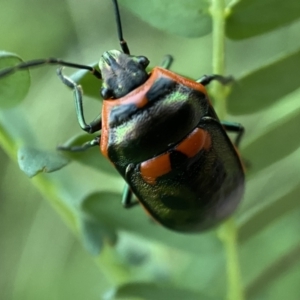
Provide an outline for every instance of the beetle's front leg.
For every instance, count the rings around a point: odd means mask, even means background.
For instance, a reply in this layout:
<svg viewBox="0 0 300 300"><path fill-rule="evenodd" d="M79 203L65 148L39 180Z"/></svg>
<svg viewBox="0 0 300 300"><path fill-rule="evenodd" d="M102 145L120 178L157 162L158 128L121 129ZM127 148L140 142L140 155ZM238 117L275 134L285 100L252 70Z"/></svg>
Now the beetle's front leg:
<svg viewBox="0 0 300 300"><path fill-rule="evenodd" d="M76 114L78 122L82 130L92 134L93 133L100 130L102 125L101 120L101 115L97 116L90 124L86 123L84 115L83 106L83 92L81 86L77 84L70 78L66 76L62 73L63 68L58 68L57 73L62 82L73 90L74 94L74 98L75 104Z"/></svg>
<svg viewBox="0 0 300 300"><path fill-rule="evenodd" d="M58 146L57 148L58 150L74 152L79 152L84 151L95 146L99 146L100 142L101 136L98 136L92 140L85 143L79 146L69 146L71 147L65 146Z"/></svg>

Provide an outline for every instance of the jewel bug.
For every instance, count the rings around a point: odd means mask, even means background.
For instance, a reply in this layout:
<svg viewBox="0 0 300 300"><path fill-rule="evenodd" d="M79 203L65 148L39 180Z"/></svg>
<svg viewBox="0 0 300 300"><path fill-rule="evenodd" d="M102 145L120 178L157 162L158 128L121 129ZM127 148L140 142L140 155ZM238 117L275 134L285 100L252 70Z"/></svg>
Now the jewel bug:
<svg viewBox="0 0 300 300"><path fill-rule="evenodd" d="M102 154L111 162L125 180L126 184L122 199L123 206L128 208L140 203L151 216L160 224L172 230L183 232L197 232L212 227L228 216L235 210L243 195L244 189L244 172L237 148L244 132L243 126L237 123L220 121L208 97L205 86L215 79L224 85L232 79L218 75L204 76L195 81L186 78L174 73L169 70L173 60L171 56L166 56L161 66L153 68L149 73L146 69L150 62L146 57L131 55L127 44L123 37L120 14L117 0L112 0L115 12L118 35L122 51L116 50L106 51L101 57L99 63L99 71L91 66L68 62L53 58L28 61L0 71L0 77L6 76L20 70L43 65L59 65L57 72L62 82L74 91L77 120L81 129L88 133L102 132L97 137L81 146L71 147L58 147L64 151L82 151L95 146L100 146ZM80 86L63 74L63 67L69 67L88 70L93 75L102 81L101 93L103 101L102 113L90 123L85 122L83 106L83 94ZM236 133L236 138L233 144L225 131ZM133 200L134 194L139 201Z"/></svg>

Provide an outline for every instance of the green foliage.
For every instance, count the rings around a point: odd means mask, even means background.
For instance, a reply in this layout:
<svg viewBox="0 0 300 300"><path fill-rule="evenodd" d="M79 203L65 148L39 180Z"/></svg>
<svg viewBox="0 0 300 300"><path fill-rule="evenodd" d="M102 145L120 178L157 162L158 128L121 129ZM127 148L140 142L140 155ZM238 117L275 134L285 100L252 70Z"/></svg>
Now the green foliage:
<svg viewBox="0 0 300 300"><path fill-rule="evenodd" d="M69 161L60 155L56 152L44 151L34 148L30 147L21 147L18 151L18 163L20 168L27 176L32 177L36 175L41 172L45 172L48 173L56 171L60 169L66 165Z"/></svg>
<svg viewBox="0 0 300 300"><path fill-rule="evenodd" d="M71 135L78 134L63 145L68 146L79 145L92 138L86 134L79 134L70 91L61 85L46 67L31 71L33 83L31 87L28 69L0 79L0 143L6 152L30 176L59 169L71 161L75 162L53 174L39 174L31 180L37 189L52 204L85 247L95 258L105 277L97 277L94 270L76 247L72 249L73 238L58 227L45 248L43 238L56 222L55 217L47 222L44 212L39 223L33 216L39 197L35 191L28 193L29 185L18 170L8 171L14 164L7 162L4 153L0 155L2 185L0 199L11 210L11 218L0 215L0 228L5 228L0 237L9 245L11 235L22 241L24 229L9 220L18 218L17 208L32 201L30 209L20 209L20 219L36 239L25 238L28 246L13 244L13 251L5 247L0 252L0 264L7 268L7 261L21 273L7 273L8 282L0 278L0 299L46 299L43 294L66 299L99 299L99 295L114 286L105 296L106 299L224 299L233 300L242 299L244 293L246 299L299 299L300 295L297 283L300 279L299 244L299 226L300 140L298 136L300 121L300 90L299 23L290 24L300 17L298 1L245 0L233 1L218 18L226 17L226 37L237 40L250 39L228 44L228 70L234 70L235 82L229 89L227 100L228 118L245 124L246 134L241 146L241 155L248 164L246 193L243 201L235 215L235 222L219 231L209 231L199 235L185 235L172 232L151 222L140 207L125 212L120 203L123 181L112 166L99 153L99 149L94 148L85 153L58 153L53 150ZM125 9L121 8L125 37L133 54L150 56L152 66L158 63L163 54L169 53L175 56L174 70L189 77L199 77L204 73L211 73L211 49L216 46L216 41L211 45L211 36L192 40L185 38L202 36L210 32L217 14L210 6L210 1L134 1L120 0L120 4L155 27L168 32L164 34L136 19ZM28 18L28 25L12 29L13 35L1 33L1 46L26 56L62 56L67 60L82 63L98 59L101 52L118 47L110 0L90 2L88 6L75 3L72 12L57 0L51 9L52 22L35 33L35 39L41 41L39 49L31 46L35 18ZM82 85L85 95L98 101L85 101L88 119L92 119L100 112L99 93L101 82L85 71L77 71L71 78ZM57 261L73 274L65 276L61 268L57 268L57 277L42 255L34 257L35 245L50 257L57 257ZM0 52L0 69L19 63L21 58L11 53ZM9 1L0 0L1 6L12 12L9 18L0 10L0 20L19 18L18 11L25 7L15 7ZM33 277L27 257L41 265L45 264L45 270L37 268ZM70 278L77 293L64 292L61 285L68 290L74 289L67 283ZM233 265L227 276L226 264L233 258ZM11 253L19 249L18 256L26 258L19 260ZM231 289L242 290L241 294L227 293ZM58 2L61 6L61 15L56 12ZM230 271L241 271L241 283L238 275ZM220 101L212 89L214 101ZM236 249L240 255L238 259L234 257ZM171 36L167 33L185 36L181 37ZM53 34L58 42L50 39ZM220 34L219 43L225 37ZM47 273L50 277L37 275ZM13 291L12 282L17 282ZM67 26L60 19L66 20Z"/></svg>
<svg viewBox="0 0 300 300"><path fill-rule="evenodd" d="M213 300L213 298L207 297L198 293L191 291L177 288L169 288L169 287L152 283L135 283L131 284L125 284L117 288L110 291L105 295L104 299L108 300L113 299L126 299L134 297L141 299L150 300L154 299L159 300L163 300L167 299L178 300L187 299L192 300L196 300L200 299L205 300Z"/></svg>
<svg viewBox="0 0 300 300"><path fill-rule="evenodd" d="M288 54L283 57L278 59L270 64L263 66L256 70L237 80L236 84L228 98L228 112L234 114L252 114L270 106L281 99L288 94L299 88L299 82L300 70L298 64L300 60L300 51L295 52L297 53ZM293 74L293 76L284 76L284 74ZM278 83L277 85L273 85L274 81ZM256 89L259 84L260 89Z"/></svg>
<svg viewBox="0 0 300 300"><path fill-rule="evenodd" d="M90 78L90 76L89 71L85 70L79 70L71 76L72 80L83 86L85 95L92 97L97 100L102 100L102 98L99 89L99 85L95 83L97 83L97 79L94 77L95 78ZM96 68L98 63L94 63L90 65Z"/></svg>
<svg viewBox="0 0 300 300"><path fill-rule="evenodd" d="M211 30L211 18L209 14L209 1L187 0L184 3L180 0L170 0L162 2L158 0L141 1L137 0L123 0L119 2L151 25L162 30L164 30L173 34L181 35L187 37L195 37L202 36L209 33ZM166 19L166 12L168 12L168 16Z"/></svg>
<svg viewBox="0 0 300 300"><path fill-rule="evenodd" d="M244 0L242 1L233 1L234 4L230 7L230 11L227 24L227 36L233 39L243 39L259 35L289 24L299 18L300 3L298 1L290 0L283 1L271 0Z"/></svg>
<svg viewBox="0 0 300 300"><path fill-rule="evenodd" d="M19 104L26 96L29 89L30 83L30 78L29 71L25 70L24 72L19 72L12 77L7 77L3 78L0 88L0 96L1 94L0 103L0 108L7 108L12 107ZM13 66L21 62L21 59L17 56L11 53L6 52L1 50L0 54L1 58L0 63L0 69L4 69L4 68L9 66Z"/></svg>

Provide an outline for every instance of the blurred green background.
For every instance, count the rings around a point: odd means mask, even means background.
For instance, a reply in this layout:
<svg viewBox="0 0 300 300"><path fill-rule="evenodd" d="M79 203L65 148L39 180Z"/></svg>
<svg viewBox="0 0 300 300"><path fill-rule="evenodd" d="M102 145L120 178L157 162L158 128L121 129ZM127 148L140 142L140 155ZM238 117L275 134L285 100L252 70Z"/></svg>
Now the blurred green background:
<svg viewBox="0 0 300 300"><path fill-rule="evenodd" d="M98 299L112 284L100 270L74 235L21 171L15 162L11 162L5 153L0 149L0 299L7 300L45 299ZM36 58L58 57L70 61L87 64L96 61L105 50L119 48L111 4L109 0L64 1L26 0L0 0L0 48L18 54L25 60ZM20 118L26 117L26 122L34 128L40 148L53 149L73 135L80 132L74 112L71 93L60 82L55 73L55 67L45 67L32 71L32 86L26 99L18 109L3 111L12 130L22 131ZM212 73L212 44L210 35L201 38L189 39L166 34L144 23L127 10L121 8L125 39L128 41L132 54L148 56L152 66L159 64L164 54L172 54L176 58L172 70L193 78ZM298 22L271 33L242 41L227 41L227 73L237 78L250 71L286 53L300 48L300 23ZM285 240L290 235L288 250L299 243L299 204L295 204L269 231L249 242L248 248L241 253L242 266L247 274L243 274L246 282L259 277L255 272L267 261L268 254L278 253L278 259L287 254L284 250ZM256 114L228 118L245 124L246 130L244 145L250 144L262 130L285 115L299 108L300 91L296 90L282 102ZM104 174L100 175L94 170L74 163L62 171L47 176L58 179L63 177L78 185L75 192L78 198L98 189L99 184L104 182L113 191L120 192L122 188L122 179ZM253 295L251 299L300 299L300 292L297 285L300 279L299 251L297 251L292 265L273 281L272 288L262 286L259 295ZM250 178L246 197L257 195L257 202L265 200L259 196L277 191L285 193L286 183L280 191L281 179L274 179L284 166L296 165L300 169L300 151L291 154L282 165L276 164L258 174L258 179ZM140 279L158 277L167 280L173 270L180 280L180 275L174 271L185 264L185 256L175 249L167 249L171 257L181 257L175 267L158 244L151 244L151 255L146 268L137 272ZM91 119L100 112L99 102L91 100L84 103ZM185 275L192 281L185 286L197 287L197 277L190 273ZM147 242L129 238L131 243L135 242L144 252ZM263 182L264 191L257 189L256 180ZM258 255L254 261L248 259L250 254ZM293 74L282 74L283 78ZM299 139L298 135L290 139ZM259 249L260 245L266 249Z"/></svg>

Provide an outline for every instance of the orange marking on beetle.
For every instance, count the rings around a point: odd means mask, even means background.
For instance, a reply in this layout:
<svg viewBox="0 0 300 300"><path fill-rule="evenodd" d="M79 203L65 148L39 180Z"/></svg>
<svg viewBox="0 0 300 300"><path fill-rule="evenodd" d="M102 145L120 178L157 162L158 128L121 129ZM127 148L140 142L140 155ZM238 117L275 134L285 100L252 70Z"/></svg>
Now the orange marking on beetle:
<svg viewBox="0 0 300 300"><path fill-rule="evenodd" d="M156 183L156 179L161 176L170 172L171 170L171 165L169 155L169 153L166 153L146 161L141 164L140 168L141 176L143 177L144 181L150 184L154 184Z"/></svg>
<svg viewBox="0 0 300 300"><path fill-rule="evenodd" d="M211 148L212 143L211 140L211 136L206 130L202 129L202 130L206 132L205 143L204 141L203 149L207 151Z"/></svg>
<svg viewBox="0 0 300 300"><path fill-rule="evenodd" d="M204 148L207 152L211 147L212 145L211 136L207 131L207 133L204 145L203 146L203 150Z"/></svg>
<svg viewBox="0 0 300 300"><path fill-rule="evenodd" d="M100 150L104 156L108 159L109 159L108 154L108 148L109 130L108 121L107 119L110 111L110 107L106 105L105 104L105 100L102 107L102 126L101 135L100 146Z"/></svg>
<svg viewBox="0 0 300 300"><path fill-rule="evenodd" d="M139 108L143 108L142 107L146 106L147 102L148 104L148 99L146 97L142 97L144 98L138 99L140 100L133 103Z"/></svg>
<svg viewBox="0 0 300 300"><path fill-rule="evenodd" d="M207 149L208 146L210 146L210 140L209 133L201 128L197 128L192 131L190 135L181 142L175 149L186 155L186 156L190 158L195 156L202 148Z"/></svg>

